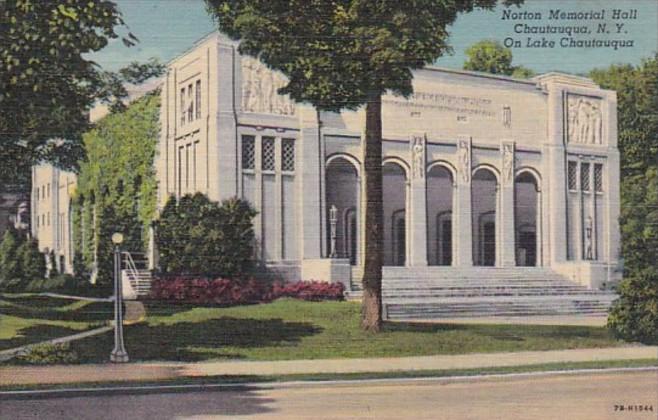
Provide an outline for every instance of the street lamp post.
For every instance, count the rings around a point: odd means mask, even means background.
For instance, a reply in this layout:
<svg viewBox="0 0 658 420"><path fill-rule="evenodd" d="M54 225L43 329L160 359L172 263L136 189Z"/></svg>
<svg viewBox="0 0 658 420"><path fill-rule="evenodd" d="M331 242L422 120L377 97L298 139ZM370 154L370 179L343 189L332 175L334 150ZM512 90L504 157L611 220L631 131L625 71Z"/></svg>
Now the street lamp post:
<svg viewBox="0 0 658 420"><path fill-rule="evenodd" d="M114 332L115 344L110 356L110 362L123 363L130 361L124 346L123 331L122 295L121 268L121 260L120 245L123 241L123 235L120 233L114 233L111 238L114 245L114 307L115 311L114 318Z"/></svg>
<svg viewBox="0 0 658 420"><path fill-rule="evenodd" d="M337 216L338 210L336 206L332 205L329 212L330 214L330 258L337 258L336 244L337 232L337 220L338 222Z"/></svg>

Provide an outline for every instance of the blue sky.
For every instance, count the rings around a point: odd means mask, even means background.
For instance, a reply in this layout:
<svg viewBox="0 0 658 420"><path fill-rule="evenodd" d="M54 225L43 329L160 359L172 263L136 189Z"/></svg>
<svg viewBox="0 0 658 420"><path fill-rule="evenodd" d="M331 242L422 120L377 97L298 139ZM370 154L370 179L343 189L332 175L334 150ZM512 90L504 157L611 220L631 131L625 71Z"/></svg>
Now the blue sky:
<svg viewBox="0 0 658 420"><path fill-rule="evenodd" d="M502 41L509 36L526 43L526 35L514 33L514 24L525 23L536 25L554 24L579 25L577 21L548 21L548 9L562 9L566 11L585 11L606 9L606 23L612 28L615 22L611 20L611 9L638 9L638 20L625 20L623 39L634 39L633 48L612 49L564 48L513 48L514 64L529 67L539 72L555 70L573 73L585 73L596 67L604 67L614 63L638 63L658 50L658 0L527 0L522 10L542 13L542 21L511 21L502 19L502 7L492 11L477 11L460 16L450 29L451 35L450 42L454 49L454 55L440 58L436 64L452 68L461 68L464 61L464 50L477 41L488 38ZM197 40L215 29L214 23L206 12L204 0L117 0L129 29L141 40L137 46L126 48L119 40L114 40L102 51L93 55L93 59L107 69L114 70L134 61L144 61L151 57L156 57L165 62L189 48ZM558 41L563 35L548 35L549 39ZM615 39L620 35L599 35Z"/></svg>

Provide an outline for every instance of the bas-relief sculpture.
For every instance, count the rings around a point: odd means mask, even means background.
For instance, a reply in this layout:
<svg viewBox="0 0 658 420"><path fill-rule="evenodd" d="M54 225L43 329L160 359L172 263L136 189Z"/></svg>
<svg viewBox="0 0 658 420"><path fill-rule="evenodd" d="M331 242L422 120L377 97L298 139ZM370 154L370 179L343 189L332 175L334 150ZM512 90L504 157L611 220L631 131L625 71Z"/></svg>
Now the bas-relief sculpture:
<svg viewBox="0 0 658 420"><path fill-rule="evenodd" d="M458 146L459 165L459 169L462 175L462 178L465 183L468 183L470 179L471 165L471 158L470 145L467 140L460 140Z"/></svg>
<svg viewBox="0 0 658 420"><path fill-rule="evenodd" d="M602 144L602 116L600 100L583 96L569 95L567 99L568 127L568 142L578 144L598 145Z"/></svg>
<svg viewBox="0 0 658 420"><path fill-rule="evenodd" d="M412 173L414 179L421 179L424 177L425 169L425 139L424 135L414 135L412 138Z"/></svg>
<svg viewBox="0 0 658 420"><path fill-rule="evenodd" d="M502 150L502 163L503 180L506 184L511 180L514 170L514 145L511 143L504 143Z"/></svg>
<svg viewBox="0 0 658 420"><path fill-rule="evenodd" d="M241 108L244 112L265 113L291 116L295 115L295 103L286 95L282 95L278 94L278 90L286 85L287 81L283 75L269 69L260 61L250 57L242 57L242 95Z"/></svg>

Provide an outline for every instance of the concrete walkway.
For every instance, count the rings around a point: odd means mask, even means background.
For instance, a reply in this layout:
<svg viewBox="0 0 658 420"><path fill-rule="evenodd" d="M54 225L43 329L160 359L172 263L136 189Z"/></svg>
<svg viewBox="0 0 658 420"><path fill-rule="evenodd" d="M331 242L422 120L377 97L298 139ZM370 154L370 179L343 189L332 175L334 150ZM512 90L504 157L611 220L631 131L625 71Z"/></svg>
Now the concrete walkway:
<svg viewBox="0 0 658 420"><path fill-rule="evenodd" d="M658 364L658 346L633 346L629 347L590 349L452 355L394 358L297 360L287 361L229 361L186 363L137 363L32 367L22 366L0 367L0 386L89 383L108 382L153 381L221 375L252 375L256 376L275 375L305 374L380 373L381 372L470 369L535 365L539 364L622 360L655 359Z"/></svg>

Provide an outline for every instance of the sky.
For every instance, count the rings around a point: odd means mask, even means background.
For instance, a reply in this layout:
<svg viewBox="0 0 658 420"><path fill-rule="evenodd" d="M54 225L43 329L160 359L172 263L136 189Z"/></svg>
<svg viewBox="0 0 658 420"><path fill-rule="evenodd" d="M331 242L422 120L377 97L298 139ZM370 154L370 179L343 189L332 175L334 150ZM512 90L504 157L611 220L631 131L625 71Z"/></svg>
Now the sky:
<svg viewBox="0 0 658 420"><path fill-rule="evenodd" d="M453 55L440 58L435 65L452 68L461 68L465 60L464 51L472 44L483 39L494 39L502 43L511 39L521 41L522 47L512 47L514 65L522 65L538 72L559 71L583 75L593 68L605 67L615 63L626 63L637 64L658 50L658 0L527 0L521 9L513 7L513 11L539 12L542 16L540 20L520 19L503 19L503 6L491 11L476 11L460 16L450 29L450 43L454 50ZM103 50L92 55L92 59L108 70L116 70L133 61L145 61L154 56L164 63L191 47L193 43L214 30L216 26L206 11L204 0L116 0L124 16L125 21L130 31L140 39L139 45L128 48L119 40L114 40ZM565 35L553 34L548 35L515 33L516 24L538 27L549 25L556 26L587 26L594 34L573 36L573 38L634 41L632 47L614 49L608 48L560 48L559 41ZM604 20L577 21L548 19L550 9L578 12L605 10ZM528 35L534 40L541 41L542 36L557 43L555 47L531 48L526 47ZM613 9L637 11L637 19L612 20ZM595 34L599 24L603 22L610 33ZM618 33L616 23L624 24Z"/></svg>

